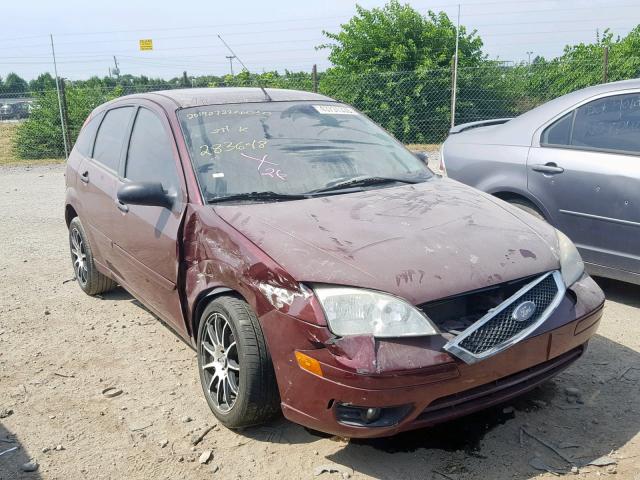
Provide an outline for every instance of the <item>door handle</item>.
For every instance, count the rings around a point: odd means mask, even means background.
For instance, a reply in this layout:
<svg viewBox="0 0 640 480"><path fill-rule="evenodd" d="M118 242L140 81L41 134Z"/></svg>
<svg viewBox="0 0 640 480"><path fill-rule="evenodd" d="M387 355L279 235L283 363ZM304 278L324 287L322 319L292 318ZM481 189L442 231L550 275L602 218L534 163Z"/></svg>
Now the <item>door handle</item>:
<svg viewBox="0 0 640 480"><path fill-rule="evenodd" d="M543 173L548 174L558 174L564 172L564 168L560 167L554 162L548 162L550 163L533 165L532 170Z"/></svg>
<svg viewBox="0 0 640 480"><path fill-rule="evenodd" d="M89 182L89 173L90 172L86 171L81 174L80 179L83 183L88 184Z"/></svg>
<svg viewBox="0 0 640 480"><path fill-rule="evenodd" d="M126 213L129 211L129 207L125 204L119 201L117 201L117 207L121 212Z"/></svg>

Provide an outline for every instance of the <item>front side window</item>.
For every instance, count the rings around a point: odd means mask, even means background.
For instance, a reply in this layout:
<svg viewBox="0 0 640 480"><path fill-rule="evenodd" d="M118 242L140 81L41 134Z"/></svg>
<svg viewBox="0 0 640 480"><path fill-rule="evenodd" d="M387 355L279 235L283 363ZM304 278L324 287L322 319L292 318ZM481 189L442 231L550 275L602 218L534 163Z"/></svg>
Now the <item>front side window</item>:
<svg viewBox="0 0 640 480"><path fill-rule="evenodd" d="M425 165L381 128L349 106L326 102L265 102L243 104L215 105L183 109L178 113L185 139L203 194L207 198L256 192L274 192L278 194L303 194L354 178L363 177L397 177L411 179L428 178L431 174Z"/></svg>
<svg viewBox="0 0 640 480"><path fill-rule="evenodd" d="M93 152L93 158L97 161L113 171L117 171L121 154L131 115L133 111L133 107L120 107L108 111L105 116L99 128Z"/></svg>
<svg viewBox="0 0 640 480"><path fill-rule="evenodd" d="M158 116L146 108L140 108L136 117L128 149L125 176L128 180L135 181L160 182L165 190L175 192L179 188L178 175L173 152L172 141Z"/></svg>

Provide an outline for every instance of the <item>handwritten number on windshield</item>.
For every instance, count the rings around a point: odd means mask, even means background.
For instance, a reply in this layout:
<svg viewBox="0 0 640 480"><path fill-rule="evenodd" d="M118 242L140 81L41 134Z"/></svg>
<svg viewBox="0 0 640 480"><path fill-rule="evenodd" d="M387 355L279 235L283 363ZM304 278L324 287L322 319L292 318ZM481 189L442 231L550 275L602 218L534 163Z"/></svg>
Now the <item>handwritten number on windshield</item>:
<svg viewBox="0 0 640 480"><path fill-rule="evenodd" d="M266 167L265 164L276 166L280 165L273 162L267 161L268 154L263 155L262 158L258 158L242 153L239 154L244 157L258 162L257 171L263 176L268 176L272 178L277 178L284 181L286 180L287 175L280 170L272 167Z"/></svg>
<svg viewBox="0 0 640 480"><path fill-rule="evenodd" d="M249 142L231 142L217 143L210 145L205 144L200 147L200 156L211 156L215 154L220 154L225 151L227 152L247 150L251 150L264 149L269 141L265 139L260 140L254 139Z"/></svg>

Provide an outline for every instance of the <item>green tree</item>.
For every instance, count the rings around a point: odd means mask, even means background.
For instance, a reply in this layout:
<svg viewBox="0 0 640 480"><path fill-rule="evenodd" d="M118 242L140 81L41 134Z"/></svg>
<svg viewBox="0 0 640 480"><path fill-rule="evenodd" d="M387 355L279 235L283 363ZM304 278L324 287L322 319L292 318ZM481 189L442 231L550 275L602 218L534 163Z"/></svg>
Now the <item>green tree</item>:
<svg viewBox="0 0 640 480"><path fill-rule="evenodd" d="M52 90L56 89L56 85L55 80L50 73L46 72L41 74L35 79L34 79L29 82L29 90L32 91L39 92L47 90Z"/></svg>
<svg viewBox="0 0 640 480"><path fill-rule="evenodd" d="M28 83L22 78L15 73L11 72L7 76L4 82L3 88L6 93L15 94L19 94L27 92L28 88Z"/></svg>
<svg viewBox="0 0 640 480"><path fill-rule="evenodd" d="M320 81L320 92L355 105L395 135L401 141L415 143L428 143L440 141L446 136L450 119L451 62L455 52L456 28L446 14L430 12L424 16L411 7L392 0L383 7L369 10L356 5L356 15L343 25L338 33L322 32L330 41L317 48L330 50L329 57L334 66L326 71ZM462 69L474 69L484 64L485 58L482 52L482 41L475 31L469 32L461 25L459 43L459 64ZM491 95L484 93L479 98L487 98Z"/></svg>
<svg viewBox="0 0 640 480"><path fill-rule="evenodd" d="M403 5L396 0L392 0L383 7L368 10L356 4L356 15L343 25L339 33L322 32L331 41L316 48L330 50L329 59L334 66L349 72L394 71L405 71L426 70L436 68L448 68L455 52L455 26L444 12L436 13L430 11L424 16L407 4ZM474 30L468 34L465 27L461 25L459 45L459 66L477 66L483 59L482 42Z"/></svg>

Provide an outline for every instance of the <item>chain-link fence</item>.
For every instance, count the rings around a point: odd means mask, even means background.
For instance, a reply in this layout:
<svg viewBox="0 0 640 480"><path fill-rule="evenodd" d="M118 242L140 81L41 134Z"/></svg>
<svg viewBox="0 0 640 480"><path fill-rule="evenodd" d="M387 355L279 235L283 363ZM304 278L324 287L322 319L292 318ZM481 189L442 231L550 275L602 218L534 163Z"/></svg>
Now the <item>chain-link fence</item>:
<svg viewBox="0 0 640 480"><path fill-rule="evenodd" d="M451 124L452 71L449 67L422 71L377 71L355 74L333 69L315 75L303 72L285 75L265 74L258 76L242 74L214 81L198 81L199 85L186 80L159 85L119 83L109 86L86 82L61 82L61 98L56 89L15 93L0 93L0 164L25 159L35 160L65 157L65 136L68 150L73 144L84 121L91 110L105 101L127 94L195 86L259 86L316 91L353 105L368 115L406 144L419 144L414 148L435 151L446 136ZM500 62L484 62L481 66L460 68L458 72L455 124L494 118L516 116L550 99L577 89L602 82L640 76L640 58L627 58L614 64L588 62L515 64Z"/></svg>

